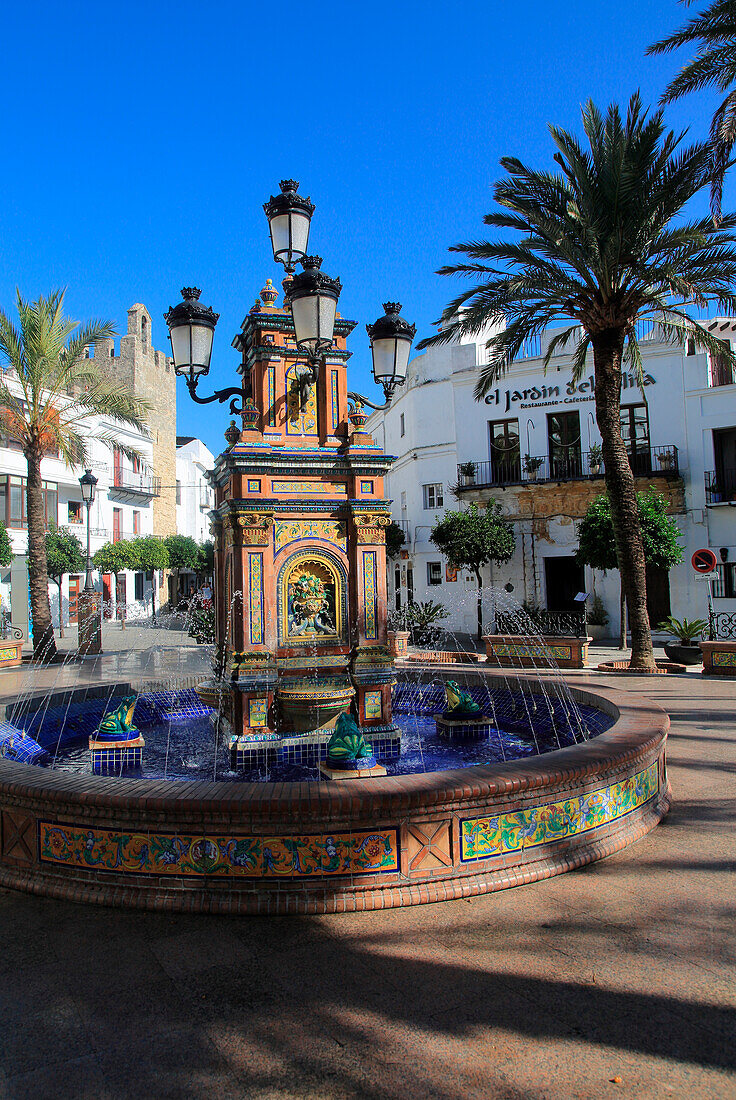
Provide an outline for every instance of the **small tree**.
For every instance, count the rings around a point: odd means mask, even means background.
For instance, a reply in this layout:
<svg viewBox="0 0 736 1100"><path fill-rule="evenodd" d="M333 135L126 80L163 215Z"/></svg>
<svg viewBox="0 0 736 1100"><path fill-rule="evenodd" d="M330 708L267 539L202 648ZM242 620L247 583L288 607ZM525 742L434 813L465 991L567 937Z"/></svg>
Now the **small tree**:
<svg viewBox="0 0 736 1100"><path fill-rule="evenodd" d="M169 567L175 570L177 575L177 593L178 589L179 573L182 569L189 569L196 573L200 560L200 546L192 537L178 534L165 537L164 544L169 554Z"/></svg>
<svg viewBox="0 0 736 1100"><path fill-rule="evenodd" d="M64 638L64 629L62 591L63 577L68 574L80 573L86 570L86 557L81 544L75 535L64 529L49 531L45 537L47 571L48 577L57 584L59 596L59 625L60 637Z"/></svg>
<svg viewBox="0 0 736 1100"><path fill-rule="evenodd" d="M446 557L450 565L456 568L469 568L474 574L478 583L477 606L478 643L482 640L482 586L481 567L492 561L497 563L506 562L512 557L515 547L515 539L511 523L503 518L500 503L491 500L485 509L481 510L474 505L463 511L448 511L435 525L429 538Z"/></svg>
<svg viewBox="0 0 736 1100"><path fill-rule="evenodd" d="M682 537L675 521L667 514L668 504L666 497L652 489L636 494L637 507L646 564L669 570L681 561L683 554L679 541ZM619 568L609 498L604 493L591 502L578 528L579 544L575 559L581 564L607 571ZM625 600L622 586L621 595L621 645L625 646Z"/></svg>
<svg viewBox="0 0 736 1100"><path fill-rule="evenodd" d="M133 568L142 570L150 579L152 587L152 621L156 622L155 589L155 571L168 568L170 563L169 552L164 542L153 536L143 536L130 541L131 555L134 562Z"/></svg>
<svg viewBox="0 0 736 1100"><path fill-rule="evenodd" d="M4 524L0 522L0 567L6 567L12 565L12 550L9 536L6 528Z"/></svg>
<svg viewBox="0 0 736 1100"><path fill-rule="evenodd" d="M199 576L211 577L214 573L214 544L212 540L208 540L199 547L199 555L196 570Z"/></svg>
<svg viewBox="0 0 736 1100"><path fill-rule="evenodd" d="M111 573L115 575L116 581L116 595L120 591L119 582L119 574L125 570L137 568L137 560L129 540L117 540L119 541L105 543L95 554L93 558L93 564L100 573ZM125 619L126 611L124 608L120 626L125 630Z"/></svg>
<svg viewBox="0 0 736 1100"><path fill-rule="evenodd" d="M392 520L386 529L386 553L389 558L393 558L397 556L407 540L404 531L396 521Z"/></svg>

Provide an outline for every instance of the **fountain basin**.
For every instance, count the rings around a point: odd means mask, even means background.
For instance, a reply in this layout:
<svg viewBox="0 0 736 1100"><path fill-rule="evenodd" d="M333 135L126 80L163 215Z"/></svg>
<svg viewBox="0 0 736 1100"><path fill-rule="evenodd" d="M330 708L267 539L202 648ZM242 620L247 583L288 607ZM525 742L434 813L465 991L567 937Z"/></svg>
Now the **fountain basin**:
<svg viewBox="0 0 736 1100"><path fill-rule="evenodd" d="M652 829L667 811L670 797L665 764L665 747L669 720L662 708L612 689L577 683L569 687L576 701L598 707L615 718L614 725L592 740L534 758L446 771L334 782L290 783L185 783L146 779L100 778L49 771L0 759L0 885L78 901L156 909L240 913L315 913L391 907L468 896L517 885L570 870L618 851ZM533 691L538 682L525 681L525 690Z"/></svg>
<svg viewBox="0 0 736 1100"><path fill-rule="evenodd" d="M298 679L282 681L277 689L277 696L287 724L292 730L300 732L314 731L331 723L349 708L351 701L355 694L355 690L347 676L341 677L324 677L319 680L311 679Z"/></svg>

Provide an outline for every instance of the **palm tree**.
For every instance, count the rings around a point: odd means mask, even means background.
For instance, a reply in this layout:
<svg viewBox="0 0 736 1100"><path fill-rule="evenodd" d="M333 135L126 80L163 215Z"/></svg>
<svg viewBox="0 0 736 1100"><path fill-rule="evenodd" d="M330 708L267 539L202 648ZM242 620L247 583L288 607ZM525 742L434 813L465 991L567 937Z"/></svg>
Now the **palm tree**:
<svg viewBox="0 0 736 1100"><path fill-rule="evenodd" d="M559 173L532 170L513 157L500 161L508 175L494 185L494 199L503 210L486 215L485 224L522 234L520 240L473 241L452 246L451 251L464 253L473 261L442 268L440 274L474 276L477 283L455 299L442 313L442 331L417 345L420 349L495 326L497 332L487 342L488 362L481 370L475 393L479 400L498 382L530 337L563 320L574 322L550 340L545 366L556 351L574 342L573 376L583 376L588 350L592 349L595 383L595 402L622 581L628 605L632 637L632 667L655 668L646 604L645 561L638 519L634 478L620 431L621 376L625 353L641 377L641 357L634 326L643 318L658 322L663 336L675 342L690 337L713 353L735 357L684 310L689 301L703 309L711 299L726 312L736 309L733 281L736 277L735 216L725 216L717 228L709 218L685 222L682 208L710 179L710 152L704 143L682 148L682 135L665 132L661 111L649 116L636 93L631 99L625 121L614 104L604 116L590 101L582 110L587 147L568 132L550 126Z"/></svg>
<svg viewBox="0 0 736 1100"><path fill-rule="evenodd" d="M648 47L647 54L660 54L673 51L685 45L697 45L694 59L686 64L669 84L662 96L662 103L673 102L692 92L711 86L722 92L730 90L714 114L711 122L710 135L713 176L711 183L711 211L716 222L720 217L723 183L736 137L736 23L736 0L717 0L686 23L677 31Z"/></svg>
<svg viewBox="0 0 736 1100"><path fill-rule="evenodd" d="M0 356L5 360L9 378L0 378L0 411L6 431L21 443L28 469L27 486L28 558L30 596L33 619L34 659L50 660L56 652L49 602L41 462L45 454L59 452L68 465L87 463L89 432L85 435L79 421L90 415L145 431L143 418L148 407L125 386L111 380L93 359L85 358L85 351L99 340L116 334L111 322L91 321L82 326L63 316L64 290L58 290L33 302L25 301L16 290L19 323L17 327L0 308ZM96 429L93 436L110 445L117 442L109 429ZM132 449L119 444L124 453L135 454Z"/></svg>

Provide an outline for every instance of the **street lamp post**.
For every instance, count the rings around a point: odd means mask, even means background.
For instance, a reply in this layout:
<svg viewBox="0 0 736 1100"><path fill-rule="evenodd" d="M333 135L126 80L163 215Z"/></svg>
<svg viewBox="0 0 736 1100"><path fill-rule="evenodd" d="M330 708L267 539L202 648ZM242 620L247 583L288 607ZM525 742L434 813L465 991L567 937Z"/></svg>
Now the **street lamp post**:
<svg viewBox="0 0 736 1100"><path fill-rule="evenodd" d="M83 501L86 507L87 515L87 547L86 570L86 580L84 592L93 592L92 579L91 546L90 543L90 510L95 498L97 479L88 468L79 479L80 487Z"/></svg>

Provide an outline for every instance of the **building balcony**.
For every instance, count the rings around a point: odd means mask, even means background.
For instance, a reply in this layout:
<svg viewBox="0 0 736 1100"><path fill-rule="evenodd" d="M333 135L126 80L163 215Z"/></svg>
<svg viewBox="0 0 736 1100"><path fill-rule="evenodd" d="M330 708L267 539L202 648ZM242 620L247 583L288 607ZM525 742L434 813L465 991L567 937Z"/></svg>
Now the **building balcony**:
<svg viewBox="0 0 736 1100"><path fill-rule="evenodd" d="M122 468L114 467L111 472L108 494L130 499L159 497L161 490L161 479L152 475L147 471L135 471Z"/></svg>
<svg viewBox="0 0 736 1100"><path fill-rule="evenodd" d="M604 462L593 452L571 452L563 457L535 456L528 461L517 458L505 463L497 461L467 462L458 465L458 493L487 488L520 486L529 487L536 484L550 482L582 481L605 477ZM647 477L658 476L677 479L680 475L678 449L673 445L661 445L640 450L628 457L635 477Z"/></svg>
<svg viewBox="0 0 736 1100"><path fill-rule="evenodd" d="M711 505L736 501L736 470L705 471L705 488L706 504Z"/></svg>

